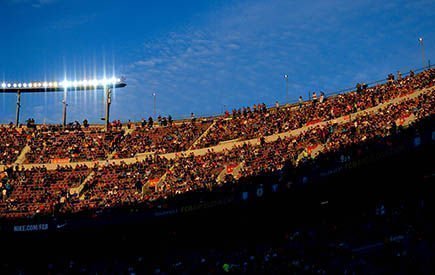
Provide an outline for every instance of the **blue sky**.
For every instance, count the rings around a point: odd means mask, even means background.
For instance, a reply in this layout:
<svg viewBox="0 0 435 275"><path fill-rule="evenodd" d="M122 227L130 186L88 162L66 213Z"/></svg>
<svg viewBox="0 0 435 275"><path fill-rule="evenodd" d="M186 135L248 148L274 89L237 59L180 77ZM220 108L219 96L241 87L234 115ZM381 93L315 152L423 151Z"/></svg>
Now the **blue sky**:
<svg viewBox="0 0 435 275"><path fill-rule="evenodd" d="M384 78L390 72L405 71L422 66L422 53L417 38L423 36L426 59L435 60L435 1L303 1L267 0L235 1L229 0L161 1L30 0L0 0L0 21L2 37L0 44L0 76L5 80L62 80L66 74L69 78L117 74L127 78L128 87L115 92L110 118L139 120L153 114L153 92L156 92L157 114L179 117L194 113L198 115L216 114L227 108L246 106L262 102L269 104L286 99L284 74L288 74L290 99L294 100L300 95L306 96L311 90L331 92L353 86L358 82L368 82ZM37 122L61 123L63 93L22 96L22 121L33 116ZM98 123L104 114L103 92L90 93L68 92L68 121L86 119ZM15 120L15 95L0 95L0 123L6 123Z"/></svg>

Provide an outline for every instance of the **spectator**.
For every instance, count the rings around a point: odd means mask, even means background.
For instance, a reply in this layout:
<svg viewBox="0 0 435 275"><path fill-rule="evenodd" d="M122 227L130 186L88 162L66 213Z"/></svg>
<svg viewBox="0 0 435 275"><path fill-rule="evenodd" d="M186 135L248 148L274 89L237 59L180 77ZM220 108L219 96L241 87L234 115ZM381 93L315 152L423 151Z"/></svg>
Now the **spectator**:
<svg viewBox="0 0 435 275"><path fill-rule="evenodd" d="M401 81L402 79L402 75L400 71L397 71L397 81Z"/></svg>
<svg viewBox="0 0 435 275"><path fill-rule="evenodd" d="M88 120L86 119L84 119L83 124L84 128L87 129L89 128Z"/></svg>
<svg viewBox="0 0 435 275"><path fill-rule="evenodd" d="M359 83L357 83L356 88L356 92L359 93L362 91L362 85Z"/></svg>
<svg viewBox="0 0 435 275"><path fill-rule="evenodd" d="M150 116L148 120L148 128L153 128L153 118Z"/></svg>

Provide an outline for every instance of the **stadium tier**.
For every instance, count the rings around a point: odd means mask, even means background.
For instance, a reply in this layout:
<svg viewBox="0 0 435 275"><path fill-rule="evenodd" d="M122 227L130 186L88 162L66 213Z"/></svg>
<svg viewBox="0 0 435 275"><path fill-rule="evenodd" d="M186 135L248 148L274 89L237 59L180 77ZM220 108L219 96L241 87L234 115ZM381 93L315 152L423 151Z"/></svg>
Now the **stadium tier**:
<svg viewBox="0 0 435 275"><path fill-rule="evenodd" d="M75 162L96 160L100 160L104 159L112 152L112 148L116 147L119 142L122 138L124 131L120 129L113 129L110 131L104 131L101 129L82 129L69 131L53 131L48 128L42 127L33 133L28 143L30 149L25 156L25 163L39 163L62 162Z"/></svg>
<svg viewBox="0 0 435 275"><path fill-rule="evenodd" d="M369 148L388 145L391 140L405 126L414 124L428 118L432 121L435 114L435 69L429 69L418 74L395 80L391 79L384 84L371 87L363 87L348 93L326 98L322 95L318 100L307 101L294 106L283 106L267 109L264 104L237 110L209 120L195 119L185 122L146 123L124 126L114 121L106 132L102 128L74 126L64 129L54 126L20 127L2 126L0 152L4 170L0 176L2 197L0 204L0 218L20 218L67 214L93 210L97 211L117 207L128 207L135 204L153 208L153 202L172 198L182 194L215 190L223 186L234 185L247 178L281 170L285 167L298 168L316 161L340 161L361 156Z"/></svg>
<svg viewBox="0 0 435 275"><path fill-rule="evenodd" d="M179 152L188 150L192 146L193 142L199 138L209 127L210 123L183 122L180 124L176 124L170 123L169 125L161 127L150 127L144 124L139 126L130 133L126 134L121 143L120 143L115 156L118 158L124 158L133 157L138 153L148 152L163 153Z"/></svg>

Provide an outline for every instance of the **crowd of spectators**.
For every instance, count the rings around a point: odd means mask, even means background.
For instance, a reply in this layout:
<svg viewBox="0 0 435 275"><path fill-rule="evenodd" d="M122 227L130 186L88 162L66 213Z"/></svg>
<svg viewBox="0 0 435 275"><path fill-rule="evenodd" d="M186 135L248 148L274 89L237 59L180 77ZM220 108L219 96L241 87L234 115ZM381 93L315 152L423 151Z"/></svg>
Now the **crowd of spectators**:
<svg viewBox="0 0 435 275"><path fill-rule="evenodd" d="M8 192L4 194L1 203L0 201L1 216L5 218L11 218L32 217L39 214L44 215L62 212L66 212L73 207L72 203L78 201L78 196L69 193L71 188L76 187L83 181L90 172L87 166L83 165L79 165L75 168L69 167L59 167L55 170L48 170L44 167L27 169L17 166L15 168L10 165L2 175L2 184Z"/></svg>
<svg viewBox="0 0 435 275"><path fill-rule="evenodd" d="M26 154L26 163L52 163L58 161L74 162L106 159L108 155L112 152L114 147L119 143L123 136L123 130L115 127L107 131L97 127L85 128L75 126L65 129L54 129L49 126L47 127L43 126L33 132L28 144L31 150Z"/></svg>
<svg viewBox="0 0 435 275"><path fill-rule="evenodd" d="M330 123L306 130L297 135L283 138L279 138L275 141L257 146L247 144L217 153L210 151L205 155L199 156L181 156L176 162L175 168L166 178L160 191L164 196L168 196L176 190L175 194L211 187L218 185L217 176L227 163L244 163L241 172L242 177L248 177L280 170L286 165L297 165L297 159L309 146L316 145L322 146L322 155L337 152L346 152L349 147L368 141L381 142L394 133L395 129L401 128L396 123L401 117L413 115L418 119L435 115L435 93L432 92L428 94L423 94L415 98L392 104L387 105L377 112L365 114L342 124L334 124Z"/></svg>
<svg viewBox="0 0 435 275"><path fill-rule="evenodd" d="M13 125L5 126L0 125L0 164L6 165L14 162L20 154L22 150L26 145L29 134L26 129L18 128L13 127Z"/></svg>
<svg viewBox="0 0 435 275"><path fill-rule="evenodd" d="M152 122L147 124L145 123L138 125L136 129L130 133L127 134L117 148L116 153L116 158L125 158L134 157L137 153L152 152L161 154L175 152L185 151L189 149L195 140L199 138L204 131L210 126L210 122L205 122L193 120L176 124L172 122L172 119L161 118L159 121L159 125L154 125Z"/></svg>
<svg viewBox="0 0 435 275"><path fill-rule="evenodd" d="M405 101L398 104L392 104L385 107L379 112L356 117L353 121L338 125L329 138L324 149L326 151L331 152L344 150L342 148L368 140L376 140L377 142L381 142L387 140L386 137L397 131L399 120L404 117L408 118L412 115L419 119L433 115L435 115L435 98L432 93L431 95L423 94L417 98Z"/></svg>
<svg viewBox="0 0 435 275"><path fill-rule="evenodd" d="M300 100L299 109L292 106L285 106L267 109L264 104L254 105L253 108L248 107L232 111L232 116L227 112L225 116L217 118L216 122L204 137L203 136L194 148L199 148L212 146L224 141L236 139L243 140L265 136L297 129L308 124L324 121L347 115L376 106L382 103L397 97L405 95L415 90L434 85L435 73L435 69L431 69L416 75L389 81L385 84L368 88L366 85L361 85L357 90L325 99L323 94L320 95L320 100L314 99L303 104Z"/></svg>
<svg viewBox="0 0 435 275"><path fill-rule="evenodd" d="M159 191L165 197L175 196L175 195L193 191L204 190L211 190L219 184L218 180L218 176L224 169L227 164L240 162L241 158L238 154L239 150L227 150L217 153L210 150L207 154L196 156L192 154L185 156L186 155L181 155L175 159L172 169L168 171L167 175L163 181Z"/></svg>
<svg viewBox="0 0 435 275"><path fill-rule="evenodd" d="M401 127L398 123L401 118L413 116L418 120L425 118L434 116L435 96L433 92L429 94L423 94L416 98L404 101L400 103L387 105L378 112L364 114L344 123L338 124L328 123L322 126L315 127L303 132L296 136L287 137L270 143L266 146L261 146L253 150L249 150L250 153L256 152L256 157L251 156L246 159L247 164L242 171L244 176L256 175L265 172L272 172L283 167L286 163L290 163L295 166L301 153L306 153L308 147L315 145L321 146L320 157L333 155L342 158L346 155L345 159L361 157L361 152L368 150L351 150L350 148L363 144L367 141L378 145L389 142L389 136L396 133ZM308 154L304 154L303 160L308 160L313 157ZM350 152L358 152L359 156L350 156ZM330 156L329 162L333 162Z"/></svg>
<svg viewBox="0 0 435 275"><path fill-rule="evenodd" d="M76 206L76 211L92 209L100 209L123 206L127 206L131 204L135 204L139 201L147 202L152 200L152 196L144 195L154 191L155 181L161 178L171 165L171 161L165 158L156 155L148 157L142 161L130 164L123 163L116 165L107 164L103 166L95 166L93 169L94 174L91 179L84 188L84 196Z"/></svg>

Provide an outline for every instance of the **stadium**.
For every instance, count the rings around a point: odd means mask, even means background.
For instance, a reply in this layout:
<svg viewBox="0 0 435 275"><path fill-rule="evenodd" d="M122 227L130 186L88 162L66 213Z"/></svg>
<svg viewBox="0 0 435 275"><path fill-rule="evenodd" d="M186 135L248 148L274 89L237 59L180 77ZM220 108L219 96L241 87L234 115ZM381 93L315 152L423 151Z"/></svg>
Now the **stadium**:
<svg viewBox="0 0 435 275"><path fill-rule="evenodd" d="M434 225L432 219L434 211L435 70L425 59L423 51L423 68L410 69L405 73L390 74L380 81L355 84L353 88L330 93L309 91L308 98L267 105L262 103L225 110L216 115L192 116L178 119L154 114L147 119L122 121L111 113L111 106L117 100L111 95L129 87L129 77L85 78L78 80L0 81L0 94L16 95L16 120L0 125L0 240L5 252L0 268L1 274L29 274L38 273L61 274L91 273L106 274L352 274L430 274L435 270ZM20 102L26 94L42 95L63 94L62 124L42 123L29 118L24 124L19 112L26 102ZM66 93L71 92L89 94L104 90L104 124L68 120Z"/></svg>

